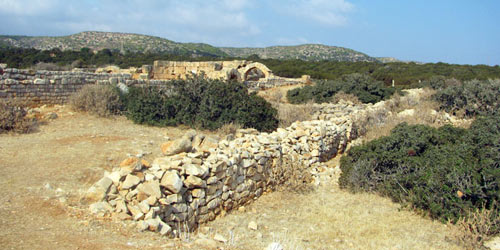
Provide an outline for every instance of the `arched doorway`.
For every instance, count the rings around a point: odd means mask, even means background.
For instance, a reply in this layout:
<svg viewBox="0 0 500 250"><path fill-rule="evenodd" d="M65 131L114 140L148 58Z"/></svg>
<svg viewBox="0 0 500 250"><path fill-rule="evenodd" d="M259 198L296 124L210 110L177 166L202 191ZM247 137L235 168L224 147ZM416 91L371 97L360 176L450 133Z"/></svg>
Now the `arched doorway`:
<svg viewBox="0 0 500 250"><path fill-rule="evenodd" d="M245 72L245 81L257 81L262 78L265 78L266 76L264 72L258 68L256 67L252 67L254 68L251 68Z"/></svg>

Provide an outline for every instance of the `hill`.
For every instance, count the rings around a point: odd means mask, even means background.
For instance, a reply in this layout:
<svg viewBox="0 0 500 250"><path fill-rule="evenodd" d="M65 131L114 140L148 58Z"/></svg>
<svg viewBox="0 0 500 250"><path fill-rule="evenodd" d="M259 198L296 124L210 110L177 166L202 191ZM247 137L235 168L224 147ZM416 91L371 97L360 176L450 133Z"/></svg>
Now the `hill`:
<svg viewBox="0 0 500 250"><path fill-rule="evenodd" d="M219 48L223 51L230 55L237 57L247 57L253 55L257 55L261 58L266 59L299 59L309 61L347 61L351 62L364 61L376 61L378 60L365 54L351 49L341 47L316 44L303 44L305 45L289 46L274 46L263 48Z"/></svg>
<svg viewBox="0 0 500 250"><path fill-rule="evenodd" d="M32 48L40 50L49 50L57 48L61 50L79 50L86 47L92 50L97 51L104 49L117 50L123 52L141 52L162 53L182 55L201 56L228 57L247 57L253 55L257 55L261 58L270 59L300 59L310 61L347 61L351 62L364 61L377 61L377 59L351 49L340 47L315 44L309 44L294 46L274 46L263 48L220 48L201 43L180 43L159 37L126 33L104 32L88 31L66 36L59 36L55 37L41 36L36 37L26 36L0 36L0 47L9 47Z"/></svg>
<svg viewBox="0 0 500 250"><path fill-rule="evenodd" d="M219 49L208 44L196 43L179 43L158 37L128 33L100 32L91 31L89 32L83 32L67 36L48 37L44 36L33 37L27 36L0 36L0 47L10 47L33 48L40 50L49 50L57 48L61 50L79 50L86 47L92 50L97 51L104 49L117 50L124 52L142 52L161 53L184 54L202 55L223 56L227 55Z"/></svg>

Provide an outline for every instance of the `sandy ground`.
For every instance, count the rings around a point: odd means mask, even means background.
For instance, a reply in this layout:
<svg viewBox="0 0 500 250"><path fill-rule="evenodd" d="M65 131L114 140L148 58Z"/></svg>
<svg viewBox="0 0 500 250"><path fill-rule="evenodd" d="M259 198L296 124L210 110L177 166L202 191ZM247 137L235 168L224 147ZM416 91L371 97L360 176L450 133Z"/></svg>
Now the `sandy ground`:
<svg viewBox="0 0 500 250"><path fill-rule="evenodd" d="M204 249L192 242L203 236L211 238L217 233L227 239L227 243L217 243L220 249L262 249L272 242L279 242L287 249L458 249L447 237L452 229L440 223L429 220L408 211L400 211L400 206L373 194L351 194L339 189L334 183L327 183L308 193L276 192L266 194L240 211L236 211L200 227L199 231L186 235L181 239L169 239L150 232L140 233L126 222L113 221L107 218L97 218L89 215L86 204L82 204L81 199L83 193L108 170L130 155L145 154L144 158L151 160L160 154L160 144L170 138L175 138L183 134L188 128L157 128L136 125L122 117L108 118L97 118L86 114L70 112L66 107L45 108L43 112L57 112L58 118L47 122L34 133L22 135L0 134L0 227L0 246L4 249ZM257 222L258 230L247 229L250 221Z"/></svg>

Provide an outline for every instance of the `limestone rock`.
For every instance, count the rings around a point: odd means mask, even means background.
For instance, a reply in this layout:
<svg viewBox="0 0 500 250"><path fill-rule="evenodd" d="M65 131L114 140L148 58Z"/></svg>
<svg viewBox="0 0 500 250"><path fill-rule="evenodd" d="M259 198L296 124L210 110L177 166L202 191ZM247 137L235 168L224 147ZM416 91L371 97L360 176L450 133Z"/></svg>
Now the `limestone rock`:
<svg viewBox="0 0 500 250"><path fill-rule="evenodd" d="M191 141L189 138L184 137L179 139L167 142L161 145L161 149L163 153L163 154L168 156L178 154L184 152L190 152L192 148Z"/></svg>
<svg viewBox="0 0 500 250"><path fill-rule="evenodd" d="M200 166L192 164L187 164L189 165L184 166L186 173L186 174L195 176L203 178L204 177L208 174L208 167L204 166Z"/></svg>
<svg viewBox="0 0 500 250"><path fill-rule="evenodd" d="M97 202L90 205L89 208L91 212L92 213L94 214L111 212L113 209L107 202L103 201L101 202Z"/></svg>
<svg viewBox="0 0 500 250"><path fill-rule="evenodd" d="M149 195L149 196L153 196L157 198L157 199L161 198L162 194L160 189L160 185L158 180L151 180L153 181L148 181L144 183L139 185L137 189L140 191L145 193Z"/></svg>
<svg viewBox="0 0 500 250"><path fill-rule="evenodd" d="M193 189L191 188L202 187L206 187L206 183L200 178L192 175L189 175L184 181L184 185L188 188Z"/></svg>
<svg viewBox="0 0 500 250"><path fill-rule="evenodd" d="M183 185L183 183L176 171L166 171L161 180L161 184L159 185L163 186L171 192L175 194L179 192L181 189Z"/></svg>
<svg viewBox="0 0 500 250"><path fill-rule="evenodd" d="M219 242L226 243L227 241L227 239L221 235L220 234L216 234L214 237L214 240Z"/></svg>
<svg viewBox="0 0 500 250"><path fill-rule="evenodd" d="M258 228L258 226L256 222L255 221L251 221L250 223L249 221L248 228L252 230L257 230Z"/></svg>
<svg viewBox="0 0 500 250"><path fill-rule="evenodd" d="M135 186L140 183L140 178L134 175L129 175L131 174L127 175L123 183L122 184L121 189L129 189Z"/></svg>

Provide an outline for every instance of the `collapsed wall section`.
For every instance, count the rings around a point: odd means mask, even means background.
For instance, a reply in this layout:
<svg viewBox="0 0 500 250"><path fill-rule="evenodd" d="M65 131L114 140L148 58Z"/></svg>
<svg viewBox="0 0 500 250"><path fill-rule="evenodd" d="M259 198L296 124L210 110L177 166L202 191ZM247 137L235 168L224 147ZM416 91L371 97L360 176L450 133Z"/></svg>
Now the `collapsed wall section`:
<svg viewBox="0 0 500 250"><path fill-rule="evenodd" d="M291 167L301 165L314 166L333 157L346 148L347 143L355 137L353 116L362 116L371 109L369 104L346 117L336 117L329 120L320 120L297 122L285 129L280 129L271 133L260 133L253 129L238 130L235 140L215 142L189 131L183 138L166 143L161 150L170 155L157 158L151 164L136 158L127 159L111 173L106 173L104 177L89 189L86 196L89 201L97 201L90 206L92 212L100 214L110 214L115 218L135 220L139 229L157 231L164 235L173 233L180 228L192 230L202 223L214 219L224 211L229 211L251 201L279 184L282 179L278 170L284 163Z"/></svg>

